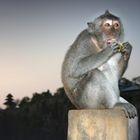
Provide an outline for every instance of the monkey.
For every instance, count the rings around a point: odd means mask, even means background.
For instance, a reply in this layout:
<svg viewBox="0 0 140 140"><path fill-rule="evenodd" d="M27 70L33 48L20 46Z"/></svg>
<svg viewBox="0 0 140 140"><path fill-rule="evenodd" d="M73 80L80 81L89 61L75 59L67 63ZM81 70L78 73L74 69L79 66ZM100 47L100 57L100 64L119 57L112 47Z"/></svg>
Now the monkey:
<svg viewBox="0 0 140 140"><path fill-rule="evenodd" d="M68 97L77 109L100 109L121 108L124 110L125 114L128 119L128 140L138 140L138 125L137 127L138 122L137 111L135 107L131 103L127 102L124 98L120 97L120 93L118 83L121 78L126 70L128 66L129 59L132 51L132 45L128 42L124 42L124 30L122 22L120 18L112 14L107 10L105 13L98 17L93 21L87 23L88 27L81 32L73 43L68 50L65 56L62 66L61 76L62 82L64 86L65 91Z"/></svg>
<svg viewBox="0 0 140 140"><path fill-rule="evenodd" d="M107 10L105 13L98 17L93 21L87 23L88 27L81 32L78 36L74 42L70 47L65 56L62 66L62 70L61 75L64 88L68 97L75 106L79 109L101 109L105 108L106 109L118 107L123 107L128 118L134 118L138 115L135 107L120 96L119 85L118 87L118 82L123 75L128 65L128 63L132 49L132 45L128 42L124 42L124 30L122 22L120 18L112 14Z"/></svg>

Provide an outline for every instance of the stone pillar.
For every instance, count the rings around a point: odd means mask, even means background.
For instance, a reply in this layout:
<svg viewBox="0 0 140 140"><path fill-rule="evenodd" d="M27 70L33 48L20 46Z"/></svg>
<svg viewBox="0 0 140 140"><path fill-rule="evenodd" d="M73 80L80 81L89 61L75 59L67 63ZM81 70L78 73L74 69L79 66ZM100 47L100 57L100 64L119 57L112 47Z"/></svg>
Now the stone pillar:
<svg viewBox="0 0 140 140"><path fill-rule="evenodd" d="M125 116L125 114L123 110L119 109L105 109L101 110L73 110L69 111L68 128L68 139L66 140L128 140L128 120Z"/></svg>

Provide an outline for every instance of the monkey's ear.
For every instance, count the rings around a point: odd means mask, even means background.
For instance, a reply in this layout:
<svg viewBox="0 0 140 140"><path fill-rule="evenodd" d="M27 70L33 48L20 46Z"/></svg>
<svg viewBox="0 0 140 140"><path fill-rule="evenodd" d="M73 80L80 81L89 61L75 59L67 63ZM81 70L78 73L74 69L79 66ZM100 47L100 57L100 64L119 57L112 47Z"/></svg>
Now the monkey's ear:
<svg viewBox="0 0 140 140"><path fill-rule="evenodd" d="M88 22L87 25L88 25L88 29L89 33L93 33L94 31L94 26L93 22Z"/></svg>

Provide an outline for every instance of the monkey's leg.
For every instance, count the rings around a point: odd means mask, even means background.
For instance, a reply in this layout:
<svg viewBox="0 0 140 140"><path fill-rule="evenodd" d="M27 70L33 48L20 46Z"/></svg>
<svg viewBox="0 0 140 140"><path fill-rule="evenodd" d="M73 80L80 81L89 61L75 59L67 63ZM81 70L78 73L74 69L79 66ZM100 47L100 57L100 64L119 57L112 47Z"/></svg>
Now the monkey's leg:
<svg viewBox="0 0 140 140"><path fill-rule="evenodd" d="M125 71L126 68L129 60L132 49L132 46L127 42L122 45L124 45L124 49L122 53L121 59L118 61L119 67L118 66L119 70L119 75L120 79L121 77ZM124 99L120 97L119 102L115 105L118 106L122 107L124 108L126 112L126 116L130 118L134 118L137 114L136 108L131 104L129 103Z"/></svg>
<svg viewBox="0 0 140 140"><path fill-rule="evenodd" d="M130 56L131 55L132 47L128 42L127 42L123 44L124 46L124 50L122 50L122 57L119 62L119 69L120 77L123 75L127 67Z"/></svg>
<svg viewBox="0 0 140 140"><path fill-rule="evenodd" d="M93 108L97 109L102 108L112 108L117 102L119 98L118 94L117 96L114 90L108 81L108 80L105 76L100 70L96 69L94 70L89 72L85 75L84 76L79 82L76 86L74 90L74 93L76 106L78 106L78 108Z"/></svg>

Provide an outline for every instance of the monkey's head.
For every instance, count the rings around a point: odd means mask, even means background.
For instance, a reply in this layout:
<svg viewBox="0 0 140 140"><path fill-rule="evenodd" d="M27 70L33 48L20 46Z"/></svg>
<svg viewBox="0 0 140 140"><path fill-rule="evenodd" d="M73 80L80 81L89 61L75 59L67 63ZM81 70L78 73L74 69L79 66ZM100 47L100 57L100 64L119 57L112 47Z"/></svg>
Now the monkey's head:
<svg viewBox="0 0 140 140"><path fill-rule="evenodd" d="M96 37L96 38L98 42L101 47L105 46L105 44L110 44L114 42L116 42L121 43L123 40L124 36L124 32L122 23L119 17L116 16L112 14L107 10L104 14L98 17L92 22L87 23L88 25L88 29L89 33L95 37Z"/></svg>

